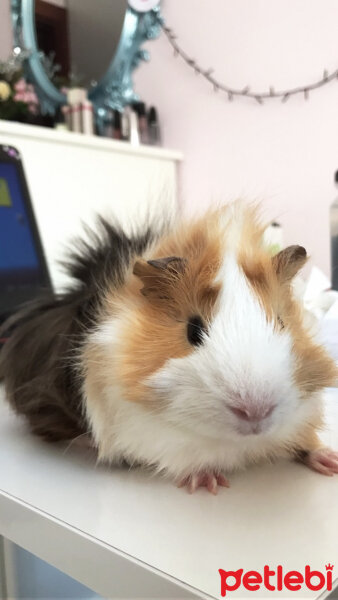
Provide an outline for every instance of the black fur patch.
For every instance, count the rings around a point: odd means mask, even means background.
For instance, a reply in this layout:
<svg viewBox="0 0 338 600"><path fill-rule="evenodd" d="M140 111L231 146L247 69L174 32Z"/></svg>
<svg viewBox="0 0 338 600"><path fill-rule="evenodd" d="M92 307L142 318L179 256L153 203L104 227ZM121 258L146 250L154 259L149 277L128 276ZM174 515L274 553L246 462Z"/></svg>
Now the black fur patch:
<svg viewBox="0 0 338 600"><path fill-rule="evenodd" d="M33 432L50 441L75 438L89 430L83 414L81 394L82 376L76 360L86 334L95 326L100 305L107 286L120 287L124 281L126 270L136 255L141 255L157 236L149 229L144 235L133 238L127 237L120 228L100 219L97 234L87 230L88 241L78 241L65 266L75 281L66 293L44 296L26 306L4 323L0 331L12 330L11 336L0 353L0 377L4 378L7 397L16 412L26 417Z"/></svg>

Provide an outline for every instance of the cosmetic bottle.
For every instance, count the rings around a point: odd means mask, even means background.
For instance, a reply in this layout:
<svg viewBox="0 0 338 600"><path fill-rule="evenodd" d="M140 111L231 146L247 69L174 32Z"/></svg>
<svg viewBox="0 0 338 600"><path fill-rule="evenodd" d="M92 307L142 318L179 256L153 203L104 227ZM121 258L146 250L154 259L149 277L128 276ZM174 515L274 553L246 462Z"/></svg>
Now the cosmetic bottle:
<svg viewBox="0 0 338 600"><path fill-rule="evenodd" d="M67 99L70 109L70 123L72 131L78 133L82 133L82 109L81 104L87 100L86 91L84 88L70 88L67 93Z"/></svg>
<svg viewBox="0 0 338 600"><path fill-rule="evenodd" d="M89 135L94 135L94 115L92 102L87 99L81 103L81 128L83 133Z"/></svg>
<svg viewBox="0 0 338 600"><path fill-rule="evenodd" d="M133 107L138 117L138 125L139 129L140 141L143 144L149 144L148 125L145 103L143 102L135 102Z"/></svg>
<svg viewBox="0 0 338 600"><path fill-rule="evenodd" d="M330 206L330 227L331 249L331 286L333 290L338 290L338 196ZM336 170L334 178L335 184L336 189L338 189L338 172Z"/></svg>
<svg viewBox="0 0 338 600"><path fill-rule="evenodd" d="M81 107L81 103L76 103L78 104L72 104L71 107L71 130L76 133L82 133L82 126Z"/></svg>
<svg viewBox="0 0 338 600"><path fill-rule="evenodd" d="M131 110L129 106L126 106L123 111L122 115L121 116L121 131L122 139L126 141L130 141L130 116Z"/></svg>
<svg viewBox="0 0 338 600"><path fill-rule="evenodd" d="M138 124L138 117L135 111L136 110L131 110L130 115L130 143L135 146L139 145L140 143L140 138Z"/></svg>
<svg viewBox="0 0 338 600"><path fill-rule="evenodd" d="M102 128L100 135L101 135L107 138L112 138L113 136L114 124L114 111L108 108L105 112L104 120Z"/></svg>
<svg viewBox="0 0 338 600"><path fill-rule="evenodd" d="M70 112L71 110L69 105L67 104L63 106L62 106L61 110L64 116L64 120L68 131L71 131L71 117Z"/></svg>
<svg viewBox="0 0 338 600"><path fill-rule="evenodd" d="M148 115L148 127L149 143L152 145L161 145L161 136L157 112L156 108L152 106L149 110Z"/></svg>
<svg viewBox="0 0 338 600"><path fill-rule="evenodd" d="M122 136L121 129L121 114L119 110L114 110L113 117L114 115L113 126L113 139L120 140L121 140Z"/></svg>

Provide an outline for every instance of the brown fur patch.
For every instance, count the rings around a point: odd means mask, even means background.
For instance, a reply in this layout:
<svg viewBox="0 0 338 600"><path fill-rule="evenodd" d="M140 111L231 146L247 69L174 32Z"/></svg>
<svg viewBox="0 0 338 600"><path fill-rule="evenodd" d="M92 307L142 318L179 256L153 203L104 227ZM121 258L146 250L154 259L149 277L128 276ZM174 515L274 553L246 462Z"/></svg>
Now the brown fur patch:
<svg viewBox="0 0 338 600"><path fill-rule="evenodd" d="M123 313L124 330L120 332L122 343L114 360L119 378L126 398L133 401L149 401L149 390L141 381L162 367L168 359L184 357L194 350L187 338L186 330L189 319L199 314L206 324L210 321L220 289L220 284L215 284L215 278L220 266L224 252L219 233L218 216L215 214L180 230L164 239L148 256L137 260L135 269L136 275L130 277L123 291L117 298L115 292L107 298L106 311L108 315ZM178 267L174 261L167 269L156 268L147 264L145 258L152 261L168 256L182 257L184 261L184 268Z"/></svg>
<svg viewBox="0 0 338 600"><path fill-rule="evenodd" d="M254 292L258 298L266 314L268 320L277 319L280 302L280 287L273 269L270 256L259 247L257 247L255 254L249 253L242 249L239 254L239 263L244 273Z"/></svg>

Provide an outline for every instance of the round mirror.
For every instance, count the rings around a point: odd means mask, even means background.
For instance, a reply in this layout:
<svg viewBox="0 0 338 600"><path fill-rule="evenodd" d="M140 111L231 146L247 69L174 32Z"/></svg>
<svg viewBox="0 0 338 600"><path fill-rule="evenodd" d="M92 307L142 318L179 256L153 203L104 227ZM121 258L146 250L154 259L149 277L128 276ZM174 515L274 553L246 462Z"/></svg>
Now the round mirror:
<svg viewBox="0 0 338 600"><path fill-rule="evenodd" d="M141 60L148 60L150 54L141 48L143 43L158 36L162 21L160 13L160 0L86 0L11 0L11 7L15 54L25 51L24 69L26 78L34 85L39 98L42 113L54 114L58 108L68 101L62 87L83 87L88 89L88 97L92 101L99 130L104 121L107 111L114 109L122 110L124 106L140 99L133 90L132 72Z"/></svg>
<svg viewBox="0 0 338 600"><path fill-rule="evenodd" d="M72 85L88 88L100 80L108 69L110 63L116 52L121 37L127 6L127 0L70 0L35 0L35 29L38 49L43 52L48 68L54 72L53 79L58 87Z"/></svg>

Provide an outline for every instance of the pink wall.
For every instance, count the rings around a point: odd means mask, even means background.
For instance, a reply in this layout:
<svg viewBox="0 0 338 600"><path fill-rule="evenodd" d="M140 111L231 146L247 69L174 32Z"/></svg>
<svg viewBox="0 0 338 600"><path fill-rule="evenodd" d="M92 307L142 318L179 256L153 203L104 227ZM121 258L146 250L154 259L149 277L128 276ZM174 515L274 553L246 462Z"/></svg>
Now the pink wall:
<svg viewBox="0 0 338 600"><path fill-rule="evenodd" d="M11 23L10 18L10 0L0 0L0 60L6 59L11 51L12 43Z"/></svg>
<svg viewBox="0 0 338 600"><path fill-rule="evenodd" d="M329 273L329 236L328 208L335 195L333 175L338 166L338 81L313 93L307 102L301 97L291 98L286 104L271 100L263 106L244 99L227 102L222 94L216 94L178 58L174 56L163 35L156 41L148 44L152 61L139 69L135 76L136 90L147 102L157 104L161 114L164 145L181 149L186 157L181 176L181 197L190 211L214 201L224 201L241 196L251 199L263 199L267 217L277 218L284 224L287 243L299 243L305 246L317 265ZM334 0L229 0L164 0L162 4L166 23L174 29L182 46L206 68L213 66L219 79L239 87L250 84L260 91L275 83L276 88L310 82L322 75L324 67L331 71L338 67L338 44L337 37L338 3Z"/></svg>

